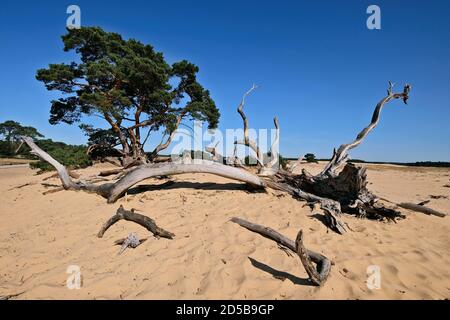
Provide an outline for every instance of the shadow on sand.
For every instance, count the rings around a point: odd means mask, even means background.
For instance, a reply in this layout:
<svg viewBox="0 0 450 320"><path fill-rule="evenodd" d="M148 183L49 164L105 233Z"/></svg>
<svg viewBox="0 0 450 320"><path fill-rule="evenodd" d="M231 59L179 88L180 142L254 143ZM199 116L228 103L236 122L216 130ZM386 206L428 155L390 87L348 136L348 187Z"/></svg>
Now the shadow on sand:
<svg viewBox="0 0 450 320"><path fill-rule="evenodd" d="M287 279L291 281L294 284L299 285L314 286L314 285L310 280L309 278L300 278L289 273L277 270L269 266L250 257L248 257L248 258L253 266L272 275L275 278L283 281ZM300 264L299 268L302 265Z"/></svg>

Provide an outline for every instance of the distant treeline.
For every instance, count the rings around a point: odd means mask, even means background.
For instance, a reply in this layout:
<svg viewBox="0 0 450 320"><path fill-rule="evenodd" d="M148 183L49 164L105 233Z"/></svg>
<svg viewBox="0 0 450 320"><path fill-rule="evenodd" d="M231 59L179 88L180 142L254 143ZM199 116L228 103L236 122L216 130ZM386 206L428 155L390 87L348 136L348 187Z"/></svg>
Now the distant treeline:
<svg viewBox="0 0 450 320"><path fill-rule="evenodd" d="M72 169L81 168L85 168L93 163L86 153L87 146L81 145L69 145L62 142L56 142L49 139L36 139L35 142L38 146L47 152L62 164ZM4 141L0 140L0 158L15 157L38 160L39 158L29 152L30 148L26 145L22 145L20 149L16 154L15 150L20 146L20 142L16 141ZM33 168L40 169L42 172L54 170L54 168L47 162L40 160L29 165Z"/></svg>
<svg viewBox="0 0 450 320"><path fill-rule="evenodd" d="M405 166L426 167L450 167L450 162L445 162L437 161L439 162L432 161L412 162L405 162L407 163L399 162L386 162L366 161L358 159L352 159L348 162L359 163L382 164L388 164Z"/></svg>
<svg viewBox="0 0 450 320"><path fill-rule="evenodd" d="M350 159L349 162L356 163L378 164L384 164L399 165L404 166L425 167L450 167L450 162L435 161L431 161L409 162L392 162L370 161L366 161L359 159ZM295 161L298 159L296 158L286 158L287 161ZM319 161L330 161L330 159L326 159L322 158L323 159L316 159Z"/></svg>

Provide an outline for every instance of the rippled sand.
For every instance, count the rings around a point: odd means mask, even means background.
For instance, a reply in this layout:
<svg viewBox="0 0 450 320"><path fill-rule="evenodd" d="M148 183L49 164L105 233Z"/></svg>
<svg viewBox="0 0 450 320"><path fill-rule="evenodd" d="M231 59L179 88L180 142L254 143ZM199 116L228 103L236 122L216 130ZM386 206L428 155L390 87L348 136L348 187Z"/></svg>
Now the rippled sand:
<svg viewBox="0 0 450 320"><path fill-rule="evenodd" d="M66 191L42 195L47 189L40 183L48 174L38 176L28 167L0 169L0 190L2 197L0 204L0 296L18 294L17 299L268 299L441 299L450 297L450 217L441 218L401 209L408 218L395 224L363 220L348 216L343 217L353 231L342 236L328 230L321 220L321 213L303 207L304 203L275 192L257 193L248 192L243 184L207 174L192 174L173 176L176 183L163 189L132 193L112 205L99 196L82 192ZM443 186L450 183L450 169L412 168L383 165L368 165L369 188L378 195L394 202L406 201L415 203L431 199L430 207L450 214L450 188ZM300 227L304 230L305 244L310 249L321 252L334 261L330 277L322 288L311 286L297 256L290 256L273 242L229 222L232 216L238 216L273 228L294 239ZM121 204L127 209L136 208L155 220L158 225L176 234L175 240L155 239L143 228L131 222L121 221L109 229L101 240L95 236L101 226ZM113 241L127 236L131 231L150 239L135 249L129 249L119 256L119 247L113 245ZM69 290L66 286L68 265L77 265L81 268L82 289ZM367 268L371 265L379 266L381 274L381 289L367 289ZM98 166L78 171L85 177L102 169ZM162 184L165 180L149 179L141 184ZM321 165L306 165L313 172L319 170ZM58 179L49 179L46 183L59 184ZM29 182L28 186L11 189ZM444 196L434 200L429 196Z"/></svg>

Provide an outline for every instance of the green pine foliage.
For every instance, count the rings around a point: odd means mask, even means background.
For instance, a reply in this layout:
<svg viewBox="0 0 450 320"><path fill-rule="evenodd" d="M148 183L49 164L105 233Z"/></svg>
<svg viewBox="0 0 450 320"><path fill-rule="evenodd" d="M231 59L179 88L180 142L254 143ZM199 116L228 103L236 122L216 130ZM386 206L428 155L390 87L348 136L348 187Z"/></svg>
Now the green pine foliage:
<svg viewBox="0 0 450 320"><path fill-rule="evenodd" d="M88 121L89 117L96 116L104 119L109 131L101 135L93 127L90 133L98 135L91 140L103 139L102 144L112 143L107 134L114 134L123 151L129 149L127 156L143 151L140 130L158 131L162 126L168 134L175 129L178 117L206 121L209 128L217 128L220 114L209 92L197 80L198 67L185 60L169 65L161 52L157 52L151 45L144 44L134 39L123 39L121 35L105 31L98 27L83 27L79 29L71 29L62 38L64 45L64 51L74 51L79 58L78 62L51 64L46 68L37 70L36 78L45 84L47 89L61 93L61 97L52 101L49 122L55 124L62 122L70 124L75 122Z"/></svg>

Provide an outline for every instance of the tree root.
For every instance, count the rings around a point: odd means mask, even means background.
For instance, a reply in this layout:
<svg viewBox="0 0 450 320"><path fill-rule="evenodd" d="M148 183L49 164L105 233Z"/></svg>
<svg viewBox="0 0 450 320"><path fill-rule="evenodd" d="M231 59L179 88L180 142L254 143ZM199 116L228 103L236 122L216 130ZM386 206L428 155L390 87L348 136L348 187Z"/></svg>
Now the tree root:
<svg viewBox="0 0 450 320"><path fill-rule="evenodd" d="M324 284L328 277L331 269L331 262L328 258L321 254L307 249L304 247L302 230L299 231L295 242L270 228L250 222L240 218L234 217L230 220L251 231L259 234L278 243L278 244L291 250L292 252L297 253L304 267L310 278L311 282L315 285L320 286ZM313 262L317 265L315 266L311 263Z"/></svg>

